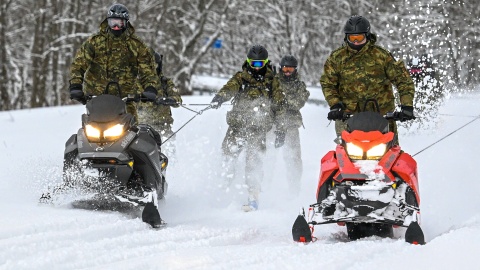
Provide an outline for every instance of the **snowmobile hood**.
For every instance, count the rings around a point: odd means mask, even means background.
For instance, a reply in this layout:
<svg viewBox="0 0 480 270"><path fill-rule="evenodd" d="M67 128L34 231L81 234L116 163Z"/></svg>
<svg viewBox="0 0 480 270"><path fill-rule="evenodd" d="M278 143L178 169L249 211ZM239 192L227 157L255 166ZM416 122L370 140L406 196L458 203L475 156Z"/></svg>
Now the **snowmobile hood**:
<svg viewBox="0 0 480 270"><path fill-rule="evenodd" d="M115 121L121 116L126 114L126 109L125 102L117 96L109 95L101 95L96 97L91 100L86 104L86 108L89 121L101 123L105 123Z"/></svg>

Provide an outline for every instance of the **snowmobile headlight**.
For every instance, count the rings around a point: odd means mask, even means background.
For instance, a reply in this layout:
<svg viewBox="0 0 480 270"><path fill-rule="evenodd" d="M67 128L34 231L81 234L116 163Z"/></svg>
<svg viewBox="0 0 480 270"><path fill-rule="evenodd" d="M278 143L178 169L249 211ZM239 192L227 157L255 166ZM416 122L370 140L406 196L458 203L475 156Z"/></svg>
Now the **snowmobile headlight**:
<svg viewBox="0 0 480 270"><path fill-rule="evenodd" d="M346 148L348 155L351 159L358 160L366 159L371 160L376 160L381 158L385 153L387 148L387 144L383 143L378 144L372 147L365 153L363 149L360 147L350 142L346 144Z"/></svg>
<svg viewBox="0 0 480 270"><path fill-rule="evenodd" d="M85 128L85 133L87 137L92 138L99 139L101 134L100 130L90 125L86 125Z"/></svg>
<svg viewBox="0 0 480 270"><path fill-rule="evenodd" d="M387 146L384 142L373 147L367 151L367 159L379 159L385 154L387 147Z"/></svg>
<svg viewBox="0 0 480 270"><path fill-rule="evenodd" d="M349 142L347 143L346 144L346 150L348 154L348 156L352 159L362 159L363 157L363 149L360 147L350 142Z"/></svg>
<svg viewBox="0 0 480 270"><path fill-rule="evenodd" d="M106 139L114 137L118 137L122 135L124 131L124 125L120 124L116 124L116 125L104 131L104 136Z"/></svg>

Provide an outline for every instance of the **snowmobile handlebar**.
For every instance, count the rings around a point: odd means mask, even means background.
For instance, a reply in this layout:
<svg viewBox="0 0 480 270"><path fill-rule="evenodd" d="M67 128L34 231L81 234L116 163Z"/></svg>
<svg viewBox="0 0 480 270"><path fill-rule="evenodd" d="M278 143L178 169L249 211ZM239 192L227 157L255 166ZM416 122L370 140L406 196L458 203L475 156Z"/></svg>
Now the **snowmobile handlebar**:
<svg viewBox="0 0 480 270"><path fill-rule="evenodd" d="M129 94L129 95L121 99L127 104L131 103L146 102L152 102L156 104L156 100L153 100L143 96L139 94ZM90 94L85 96L85 101L84 105L89 101L98 96L96 95L92 95Z"/></svg>
<svg viewBox="0 0 480 270"><path fill-rule="evenodd" d="M406 119L402 112L398 111L393 111L395 112L387 112L386 114L382 115L386 120L400 121L402 122L410 120L415 120L416 118L414 115L412 119ZM347 120L354 115L353 113L349 113L345 112L343 117L342 120L342 121L346 121Z"/></svg>

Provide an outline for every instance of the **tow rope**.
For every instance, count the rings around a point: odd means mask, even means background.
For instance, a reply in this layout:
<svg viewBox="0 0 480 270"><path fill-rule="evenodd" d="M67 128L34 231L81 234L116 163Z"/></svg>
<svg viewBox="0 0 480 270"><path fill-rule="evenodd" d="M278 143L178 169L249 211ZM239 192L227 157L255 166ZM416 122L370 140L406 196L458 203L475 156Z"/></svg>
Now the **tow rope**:
<svg viewBox="0 0 480 270"><path fill-rule="evenodd" d="M424 151L441 141L455 133L465 127L472 123L480 118L480 115L476 116L471 116L475 118L462 126L456 129L450 133L441 138L433 143L429 145L413 155L411 156L414 157Z"/></svg>

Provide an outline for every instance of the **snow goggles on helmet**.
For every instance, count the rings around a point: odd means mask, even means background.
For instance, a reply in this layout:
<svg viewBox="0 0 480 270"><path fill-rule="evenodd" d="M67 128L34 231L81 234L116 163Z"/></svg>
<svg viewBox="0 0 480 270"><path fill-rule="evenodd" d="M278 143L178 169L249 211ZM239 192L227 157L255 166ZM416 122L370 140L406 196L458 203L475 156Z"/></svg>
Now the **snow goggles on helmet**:
<svg viewBox="0 0 480 270"><path fill-rule="evenodd" d="M268 60L269 59L261 60L255 60L248 58L247 59L247 63L253 68L261 68L265 66L267 64Z"/></svg>
<svg viewBox="0 0 480 270"><path fill-rule="evenodd" d="M296 67L286 66L282 66L281 69L283 73L293 73L295 71Z"/></svg>
<svg viewBox="0 0 480 270"><path fill-rule="evenodd" d="M125 19L119 18L108 18L107 20L110 28L116 30L115 28L119 29L117 30L124 28L125 26Z"/></svg>
<svg viewBox="0 0 480 270"><path fill-rule="evenodd" d="M361 33L359 34L347 34L347 40L351 43L357 42L357 43L365 41L366 35L365 33Z"/></svg>

